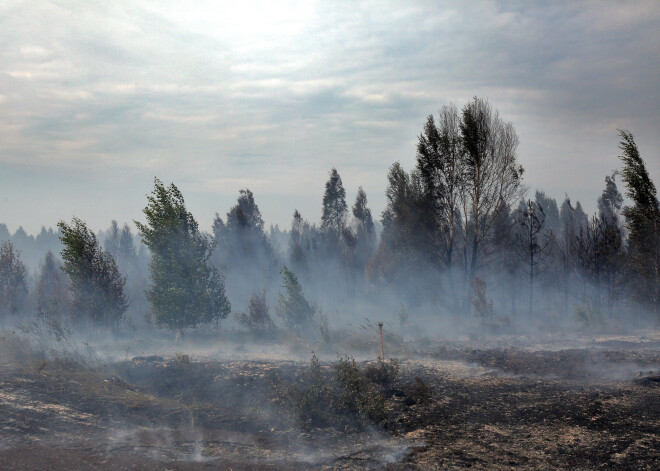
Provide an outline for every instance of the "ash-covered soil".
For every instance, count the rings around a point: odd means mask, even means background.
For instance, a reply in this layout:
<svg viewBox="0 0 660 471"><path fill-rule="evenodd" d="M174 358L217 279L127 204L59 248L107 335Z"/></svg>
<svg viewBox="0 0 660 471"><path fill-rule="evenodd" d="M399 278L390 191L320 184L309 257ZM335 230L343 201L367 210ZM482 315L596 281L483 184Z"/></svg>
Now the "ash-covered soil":
<svg viewBox="0 0 660 471"><path fill-rule="evenodd" d="M343 421L318 427L302 421L279 401L275 392L284 385L301 385L309 369L309 361L249 357L144 355L92 370L75 365L34 359L3 363L0 372L0 469L118 470L122 469L219 470L373 469L404 470L461 469L660 469L660 343L643 339L595 339L577 344L563 345L508 340L489 344L464 342L410 342L407 358L400 358L400 372L395 382L382 389L384 413L382 420L367 425ZM331 357L320 363L325 372L332 371Z"/></svg>

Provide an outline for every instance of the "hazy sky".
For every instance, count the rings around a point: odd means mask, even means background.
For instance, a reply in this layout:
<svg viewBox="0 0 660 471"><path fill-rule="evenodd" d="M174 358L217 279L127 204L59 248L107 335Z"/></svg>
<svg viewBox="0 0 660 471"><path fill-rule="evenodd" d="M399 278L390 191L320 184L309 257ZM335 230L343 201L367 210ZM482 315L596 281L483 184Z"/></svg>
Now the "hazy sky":
<svg viewBox="0 0 660 471"><path fill-rule="evenodd" d="M95 229L107 227L113 218L122 222L140 218L155 177L177 184L202 228L209 229L215 211L224 215L245 186L253 191L267 223L289 226L294 207L313 222L320 218L322 192L331 166L341 173L351 205L359 185L365 187L374 216L383 210L387 168L397 159L410 170L415 159L415 144L426 117L451 101L460 107L473 96L485 97L517 129L520 139L519 158L525 169L525 184L560 199L567 193L592 211L606 175L619 166L616 128L631 129L657 185L660 181L660 2L595 2L414 2L140 1L3 1L0 7L0 219L14 232L21 224L29 233L76 214Z"/></svg>

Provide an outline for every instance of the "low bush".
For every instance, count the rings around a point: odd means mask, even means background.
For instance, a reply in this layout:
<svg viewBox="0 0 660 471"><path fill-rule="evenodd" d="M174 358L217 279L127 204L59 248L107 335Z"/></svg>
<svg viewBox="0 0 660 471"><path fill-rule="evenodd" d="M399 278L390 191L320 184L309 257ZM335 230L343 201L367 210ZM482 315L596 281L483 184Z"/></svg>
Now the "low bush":
<svg viewBox="0 0 660 471"><path fill-rule="evenodd" d="M378 424L386 418L386 394L392 387L398 376L398 361L384 362L379 360L378 365L370 365L361 369L352 357L342 356L324 372L317 357L313 355L309 369L301 376L296 384L278 382L275 386L276 401L296 418L299 424L307 431L315 427L333 426L339 428L353 427L360 429L373 424Z"/></svg>

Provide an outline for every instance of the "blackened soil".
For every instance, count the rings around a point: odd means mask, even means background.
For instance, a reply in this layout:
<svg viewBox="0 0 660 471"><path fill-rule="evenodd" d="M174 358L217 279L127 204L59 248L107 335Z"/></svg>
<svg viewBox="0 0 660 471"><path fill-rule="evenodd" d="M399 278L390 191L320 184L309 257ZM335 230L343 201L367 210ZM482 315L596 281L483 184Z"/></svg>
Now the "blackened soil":
<svg viewBox="0 0 660 471"><path fill-rule="evenodd" d="M274 382L296 382L309 363L287 361L204 361L185 358L142 357L115 366L107 371L88 371L57 364L6 366L0 369L0 470L46 469L87 470L157 469L186 470L211 469L229 470L366 469L411 470L456 469L660 469L660 383L652 380L660 370L660 351L630 347L594 350L577 348L560 351L503 348L477 349L454 345L434 348L415 359L402 360L400 378L387 394L387 419L367 429L330 427L306 430L284 413L273 399Z"/></svg>

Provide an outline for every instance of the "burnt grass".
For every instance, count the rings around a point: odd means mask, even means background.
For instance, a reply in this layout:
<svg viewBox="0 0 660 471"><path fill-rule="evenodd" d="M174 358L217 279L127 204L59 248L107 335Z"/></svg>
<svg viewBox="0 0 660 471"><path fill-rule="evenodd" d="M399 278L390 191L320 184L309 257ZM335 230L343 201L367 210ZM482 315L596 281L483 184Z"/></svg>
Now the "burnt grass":
<svg viewBox="0 0 660 471"><path fill-rule="evenodd" d="M501 347L475 348L458 342L429 345L409 358L400 358L398 373L383 372L378 361L347 363L329 360L310 365L310 360L239 359L143 356L95 370L68 363L32 360L0 367L0 469L118 470L123 469L219 470L376 469L398 470L469 469L660 469L660 382L655 380L660 364L660 348L630 344L605 344L598 347L557 350Z"/></svg>

